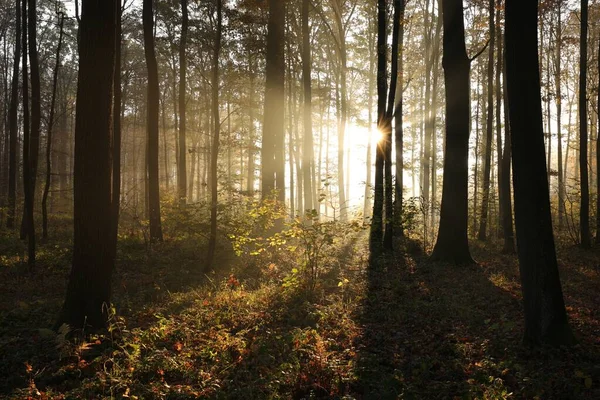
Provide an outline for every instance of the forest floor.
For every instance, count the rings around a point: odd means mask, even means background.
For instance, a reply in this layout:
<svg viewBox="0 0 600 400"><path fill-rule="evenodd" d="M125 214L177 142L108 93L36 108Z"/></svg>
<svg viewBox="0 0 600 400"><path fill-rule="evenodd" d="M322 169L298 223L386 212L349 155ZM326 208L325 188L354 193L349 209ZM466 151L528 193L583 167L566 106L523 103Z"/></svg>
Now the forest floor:
<svg viewBox="0 0 600 400"><path fill-rule="evenodd" d="M355 399L600 399L600 248L585 252L573 247L558 248L564 294L571 325L580 343L571 348L528 349L521 345L523 320L517 258L500 254L499 246L472 242L472 250L478 266L464 267L430 264L413 243L396 243L398 251L376 270L368 269L365 231L348 236L333 249L315 291L296 284L290 265L262 264L232 255L223 259L219 272L207 276L199 272L204 250L192 239L173 239L149 248L138 238L121 239L113 287L116 309L107 332L72 342L50 330L62 303L70 265L71 240L52 240L40 246L38 267L32 276L22 265L24 245L4 231L0 236L0 397L15 399L95 399L100 398L169 399L213 398L220 399L334 398ZM68 232L57 231L56 237L69 238ZM232 253L223 243L221 254Z"/></svg>

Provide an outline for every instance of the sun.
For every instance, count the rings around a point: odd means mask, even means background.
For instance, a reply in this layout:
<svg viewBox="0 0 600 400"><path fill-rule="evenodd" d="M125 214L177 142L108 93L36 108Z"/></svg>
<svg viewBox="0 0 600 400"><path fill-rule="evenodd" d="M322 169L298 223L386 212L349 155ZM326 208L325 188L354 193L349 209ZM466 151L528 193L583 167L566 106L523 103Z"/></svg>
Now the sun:
<svg viewBox="0 0 600 400"><path fill-rule="evenodd" d="M373 147L382 142L384 136L382 132L374 127L370 129L366 126L359 125L355 124L349 124L346 129L345 149L353 149L359 147L367 147L370 138L371 146Z"/></svg>

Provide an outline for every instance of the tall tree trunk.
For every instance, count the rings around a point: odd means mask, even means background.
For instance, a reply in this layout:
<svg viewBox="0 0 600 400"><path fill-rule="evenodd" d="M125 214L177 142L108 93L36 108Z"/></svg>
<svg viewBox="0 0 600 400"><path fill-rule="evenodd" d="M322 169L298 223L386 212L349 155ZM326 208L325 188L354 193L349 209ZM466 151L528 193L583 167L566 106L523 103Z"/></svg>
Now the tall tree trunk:
<svg viewBox="0 0 600 400"><path fill-rule="evenodd" d="M368 218L371 216L372 178L372 150L373 128L373 101L375 89L375 48L376 44L374 30L374 18L369 14L368 44L369 60L368 93L367 92L368 116L368 135L366 161L366 176L364 197L363 218L363 222L366 223Z"/></svg>
<svg viewBox="0 0 600 400"><path fill-rule="evenodd" d="M74 182L74 230L73 261L65 301L56 326L66 323L73 329L83 329L88 325L94 328L106 327L111 299L111 278L114 267L114 256L112 251L111 208L111 172L112 97L115 53L115 37L116 1L96 0L83 0L81 21L79 30L80 42L77 98Z"/></svg>
<svg viewBox="0 0 600 400"><path fill-rule="evenodd" d="M581 247L586 249L591 247L589 222L589 191L588 168L587 158L588 154L587 97L587 53L588 31L588 0L581 0L580 50L579 91L579 103L578 107L579 115L580 134L579 143L579 162L581 191L580 220Z"/></svg>
<svg viewBox="0 0 600 400"><path fill-rule="evenodd" d="M269 8L266 63L266 82L264 116L261 157L262 173L262 195L265 199L272 195L273 190L277 191L276 198L283 204L285 200L285 190L284 171L285 167L284 146L285 139L284 118L284 95L285 65L284 48L285 2L278 0L268 0Z"/></svg>
<svg viewBox="0 0 600 400"><path fill-rule="evenodd" d="M19 70L21 51L21 7L20 0L15 0L15 43L13 65L13 71L11 87L11 97L9 113L9 129L10 133L9 144L9 158L8 201L7 227L11 229L15 227L16 207L17 167L18 135L18 112L19 74Z"/></svg>
<svg viewBox="0 0 600 400"><path fill-rule="evenodd" d="M60 18L59 27L59 39L57 47L55 65L53 75L52 93L51 98L50 111L48 123L46 154L46 176L42 202L42 210L43 228L42 237L45 241L48 237L48 227L47 202L51 181L51 162L52 140L52 135L54 123L54 119L56 98L57 86L60 63L60 54L62 45L64 20L65 16L61 13L59 17Z"/></svg>
<svg viewBox="0 0 600 400"><path fill-rule="evenodd" d="M504 152L502 158L501 176L500 176L503 195L502 200L502 222L503 238L504 242L503 247L503 254L513 254L515 250L511 196L511 141L509 113L506 73L506 52L503 52L503 91L504 127Z"/></svg>
<svg viewBox="0 0 600 400"><path fill-rule="evenodd" d="M404 76L404 46L405 16L406 0L401 0L396 3L398 14L398 52L397 56L398 60L397 72L398 78L397 82L395 120L394 124L395 130L395 155L396 159L395 174L395 199L393 216L395 221L394 234L400 237L404 236L403 217L403 176L404 170L403 123L403 116L404 112L403 108Z"/></svg>
<svg viewBox="0 0 600 400"><path fill-rule="evenodd" d="M117 4L115 29L115 55L113 87L113 128L112 151L112 187L111 210L111 238L113 241L113 246L112 250L116 257L116 251L118 232L120 209L121 187L121 175L122 133L121 120L123 111L122 102L122 89L121 85L122 77L122 10L123 5L120 0L115 0Z"/></svg>
<svg viewBox="0 0 600 400"><path fill-rule="evenodd" d="M348 207L345 190L344 164L345 136L348 114L347 76L347 56L346 33L345 27L343 21L342 9L343 3L341 0L334 0L332 4L334 13L337 30L337 41L340 66L340 94L341 118L338 127L338 149L337 153L338 163L338 191L340 210L340 220L343 222L347 220L347 211Z"/></svg>
<svg viewBox="0 0 600 400"><path fill-rule="evenodd" d="M561 344L571 343L573 338L568 325L559 276L552 227L549 191L544 150L544 141L536 24L538 12L538 3L506 0L506 67L508 87L512 149L515 214L519 259L525 314L525 325L524 342L531 345L542 343Z"/></svg>
<svg viewBox="0 0 600 400"><path fill-rule="evenodd" d="M598 91L597 106L599 115L597 125L598 130L596 140L596 166L597 170L596 173L598 192L599 192L596 197L596 208L597 212L596 217L596 236L595 240L596 244L600 244L600 150L600 85L600 41L599 39L598 58Z"/></svg>
<svg viewBox="0 0 600 400"><path fill-rule="evenodd" d="M377 127L380 132L385 132L386 126L387 64L387 32L386 25L387 23L386 0L378 0L378 9L377 52ZM383 225L384 189L384 160L385 156L383 143L377 143L375 166L375 177L374 200L373 213L370 232L370 249L373 256L378 256L382 249Z"/></svg>
<svg viewBox="0 0 600 400"><path fill-rule="evenodd" d="M561 92L562 78L561 60L562 54L562 25L561 2L557 2L557 16L558 20L556 26L556 55L554 62L556 69L554 76L554 85L556 89L556 123L558 128L557 133L557 146L556 146L558 161L558 227L559 233L563 228L565 213L565 178L563 170L562 143L562 126L561 122L562 110L562 96Z"/></svg>
<svg viewBox="0 0 600 400"><path fill-rule="evenodd" d="M33 195L32 174L33 176L31 157L31 137L30 124L28 74L27 60L28 46L27 47L28 33L27 0L22 0L22 54L23 76L23 119L24 123L23 136L23 176L24 198L24 212L21 233L21 239L28 237L28 264L31 269L35 264L35 229L33 217Z"/></svg>
<svg viewBox="0 0 600 400"><path fill-rule="evenodd" d="M393 197L392 156L392 122L395 106L395 100L398 76L399 33L400 27L401 0L394 0L394 7L391 59L392 63L391 70L391 75L385 124L385 128L383 137L384 155L384 183L385 205L385 228L383 242L383 249L387 251L392 251L394 217L393 216Z"/></svg>
<svg viewBox="0 0 600 400"><path fill-rule="evenodd" d="M496 32L495 41L497 49L496 56L495 81L495 94L496 100L495 104L496 122L496 143L498 187L498 222L497 237L502 238L503 217L504 213L504 197L507 196L504 191L502 186L503 178L503 168L504 162L502 154L503 153L502 144L502 118L501 114L502 108L502 90L501 77L503 70L503 53L502 30L500 26L501 16L500 11L500 7L496 7Z"/></svg>
<svg viewBox="0 0 600 400"><path fill-rule="evenodd" d="M467 233L468 215L468 158L470 107L469 96L469 79L470 61L466 52L462 0L444 0L442 4L443 23L444 27L443 42L443 62L445 82L446 104L446 139L442 195L439 231L437 241L431 256L432 260L448 262L456 264L466 264L473 263L469 250Z"/></svg>
<svg viewBox="0 0 600 400"><path fill-rule="evenodd" d="M480 223L478 235L478 239L482 241L487 240L487 226L489 210L490 186L491 161L492 151L493 127L494 109L493 96L494 62L495 40L495 0L489 0L488 6L489 18L489 30L490 34L488 54L487 87L487 111L485 153L484 165L483 188Z"/></svg>
<svg viewBox="0 0 600 400"><path fill-rule="evenodd" d="M312 66L310 42L309 12L310 0L302 0L302 79L304 92L303 135L302 167L303 171L304 205L305 209L312 210L317 206L313 204L312 181L312 170L314 163L313 134L312 125L312 87L311 76Z"/></svg>
<svg viewBox="0 0 600 400"><path fill-rule="evenodd" d="M254 95L254 73L253 68L254 68L252 55L250 53L249 58L249 68L248 72L249 76L249 94L248 98L251 103L248 107L249 115L248 153L247 180L247 193L250 197L254 196L255 174L255 137L254 123L255 119L254 110L254 103L253 99Z"/></svg>
<svg viewBox="0 0 600 400"><path fill-rule="evenodd" d="M148 73L147 106L147 153L148 185L148 208L150 224L150 237L152 241L163 241L160 212L159 161L159 86L157 62L155 53L153 0L143 0L143 19L144 49Z"/></svg>
<svg viewBox="0 0 600 400"><path fill-rule="evenodd" d="M186 84L187 64L186 53L188 22L188 13L187 0L181 0L182 18L181 33L179 51L180 77L179 86L179 136L178 145L179 149L178 168L178 193L180 204L185 204L187 196L186 191L187 187L186 170L186 156L187 152L186 139Z"/></svg>
<svg viewBox="0 0 600 400"><path fill-rule="evenodd" d="M221 50L222 32L222 10L223 4L222 0L217 0L216 6L217 22L215 41L213 48L213 55L212 78L211 82L212 90L212 110L214 127L212 148L211 149L211 210L210 231L207 260L205 270L212 268L216 249L217 229L218 185L218 161L220 134L221 125L219 111L219 59Z"/></svg>

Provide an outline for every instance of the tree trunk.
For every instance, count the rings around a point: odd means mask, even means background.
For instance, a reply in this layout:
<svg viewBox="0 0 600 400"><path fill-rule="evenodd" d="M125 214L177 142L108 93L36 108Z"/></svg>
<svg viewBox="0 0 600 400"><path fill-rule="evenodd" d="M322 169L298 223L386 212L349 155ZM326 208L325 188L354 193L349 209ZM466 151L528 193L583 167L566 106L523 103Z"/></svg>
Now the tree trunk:
<svg viewBox="0 0 600 400"><path fill-rule="evenodd" d="M469 79L470 61L466 52L462 0L444 0L442 4L443 23L444 27L443 42L443 62L446 93L446 139L442 195L439 231L437 241L431 256L432 260L460 264L474 263L469 250L467 233L468 215L468 161L470 106L469 97Z"/></svg>
<svg viewBox="0 0 600 400"><path fill-rule="evenodd" d="M216 251L218 192L218 160L221 123L220 124L219 105L219 60L221 48L222 32L222 0L217 0L216 6L217 18L217 22L215 42L213 48L213 55L212 78L211 84L212 88L212 110L214 127L212 148L211 149L211 209L210 232L208 249L207 262L205 269L207 271L213 267L214 256Z"/></svg>
<svg viewBox="0 0 600 400"><path fill-rule="evenodd" d="M386 123L387 66L387 32L386 25L387 21L386 0L378 0L377 62L377 127L380 132L385 132ZM384 147L382 143L377 143L375 166L375 177L374 202L370 233L370 249L373 256L378 256L382 249L383 223L384 191L384 157L385 159Z"/></svg>
<svg viewBox="0 0 600 400"><path fill-rule="evenodd" d="M284 105L285 101L284 94L285 68L284 45L285 3L279 0L268 0L269 8L266 63L266 82L263 133L261 154L262 162L262 195L263 199L271 196L277 190L276 198L283 204L285 200L285 190L284 171L285 167L284 146L285 139L284 132Z"/></svg>
<svg viewBox="0 0 600 400"><path fill-rule="evenodd" d="M11 87L11 97L9 113L9 130L10 134L9 143L9 164L8 168L9 172L8 185L8 203L7 228L11 229L15 227L16 207L17 166L18 136L18 112L19 74L19 70L21 51L21 7L20 0L15 0L15 11L16 15L15 22L15 43L13 65L13 71Z"/></svg>
<svg viewBox="0 0 600 400"><path fill-rule="evenodd" d="M580 220L581 247L586 249L591 247L589 221L589 191L588 168L587 156L588 156L587 97L587 59L588 25L588 0L581 0L580 62L579 79L579 103L578 107L579 115L580 134L579 143L579 162L581 191Z"/></svg>
<svg viewBox="0 0 600 400"><path fill-rule="evenodd" d="M52 140L52 133L54 124L54 120L56 97L58 77L60 62L60 53L62 45L64 20L65 16L61 13L60 17L59 28L59 39L57 47L55 65L53 75L53 80L50 110L48 125L47 139L46 156L46 177L42 201L42 210L43 228L42 237L45 241L48 237L47 201L51 182L51 162Z"/></svg>
<svg viewBox="0 0 600 400"><path fill-rule="evenodd" d="M312 181L312 170L314 163L313 134L312 125L312 89L311 74L312 66L310 42L309 17L309 12L310 0L302 0L302 79L304 92L303 137L302 166L303 174L304 204L304 208L308 210L312 210L316 208L316 204L313 204Z"/></svg>
<svg viewBox="0 0 600 400"><path fill-rule="evenodd" d="M398 52L397 56L398 60L397 73L398 78L397 85L397 94L394 127L395 125L395 154L396 158L395 175L396 176L395 183L394 224L394 234L399 237L404 236L403 217L403 175L404 171L403 140L403 120L404 64L404 33L406 0L401 0L396 3L398 10Z"/></svg>
<svg viewBox="0 0 600 400"><path fill-rule="evenodd" d="M559 276L552 228L549 189L547 179L544 140L536 26L538 2L521 2L514 0L506 0L506 64L510 117L516 228L520 269L525 312L525 327L524 342L531 345L543 343L563 344L572 343L572 335L568 325Z"/></svg>
<svg viewBox="0 0 600 400"><path fill-rule="evenodd" d="M143 15L144 49L148 73L147 106L147 154L148 186L148 208L150 224L150 235L151 241L163 241L161 222L160 209L159 170L159 134L158 130L159 118L159 87L158 72L154 40L154 23L153 0L143 0Z"/></svg>
<svg viewBox="0 0 600 400"><path fill-rule="evenodd" d="M187 65L186 52L188 21L188 13L187 0L181 0L182 18L181 33L179 51L180 74L179 89L179 136L178 145L179 149L178 168L178 193L180 204L185 204L187 196L186 191L187 187L186 168L186 157L187 153L186 138L186 83Z"/></svg>
<svg viewBox="0 0 600 400"><path fill-rule="evenodd" d="M560 232L563 228L566 213L565 206L566 197L565 190L565 175L563 162L562 125L561 121L562 113L562 95L561 91L562 81L562 69L561 65L562 59L562 15L561 2L557 2L557 17L556 40L555 67L555 88L556 92L555 101L557 113L557 147L558 169L558 229Z"/></svg>
<svg viewBox="0 0 600 400"><path fill-rule="evenodd" d="M503 195L502 200L502 227L504 244L503 245L503 254L513 254L515 250L513 223L512 211L511 194L511 141L509 113L506 73L506 62L504 62L503 69L503 91L504 127L504 152L502 158L502 165L501 169L502 173L500 178ZM503 52L503 61L506 61L506 52Z"/></svg>
<svg viewBox="0 0 600 400"><path fill-rule="evenodd" d="M487 224L489 211L490 185L491 162L492 150L493 128L494 109L493 96L494 91L493 87L494 71L495 33L495 0L489 0L488 10L489 12L489 28L490 34L488 54L487 89L487 111L485 153L484 164L483 187L480 223L478 235L478 240L484 241L487 240Z"/></svg>
<svg viewBox="0 0 600 400"><path fill-rule="evenodd" d="M249 124L248 147L247 186L247 193L250 197L254 196L255 174L255 152L254 123L255 119L254 112L254 103L253 99L254 95L254 73L253 68L254 68L252 55L249 55L249 68L248 72L249 76L249 98L251 103L248 107L249 111Z"/></svg>
<svg viewBox="0 0 600 400"><path fill-rule="evenodd" d="M596 198L596 208L597 212L596 217L596 236L595 240L596 244L600 244L600 150L600 85L600 41L599 39L598 58L598 91L597 106L599 115L597 125L598 130L596 140L596 166L597 170L596 173L598 192Z"/></svg>
<svg viewBox="0 0 600 400"><path fill-rule="evenodd" d="M23 136L23 170L24 210L21 233L21 239L28 237L28 264L31 269L35 264L35 229L33 217L33 176L31 157L31 138L30 125L28 77L27 56L28 44L27 46L28 34L27 0L22 0L22 54L23 76L23 119L24 123Z"/></svg>
<svg viewBox="0 0 600 400"><path fill-rule="evenodd" d="M111 172L112 90L114 72L116 1L96 0L83 0L81 21L79 30L80 42L75 139L74 196L75 204L73 262L65 300L56 328L65 322L73 329L83 329L88 325L97 329L105 326L110 312L111 278L114 267L114 256L111 250L112 241L111 218Z"/></svg>
<svg viewBox="0 0 600 400"><path fill-rule="evenodd" d="M122 77L122 10L122 5L121 0L116 0L117 13L115 31L115 55L113 87L113 129L112 152L112 187L111 210L111 238L113 241L113 246L112 250L116 257L116 251L118 232L120 209L121 185L121 146L122 136L121 117L123 112L122 105L122 89L121 85Z"/></svg>

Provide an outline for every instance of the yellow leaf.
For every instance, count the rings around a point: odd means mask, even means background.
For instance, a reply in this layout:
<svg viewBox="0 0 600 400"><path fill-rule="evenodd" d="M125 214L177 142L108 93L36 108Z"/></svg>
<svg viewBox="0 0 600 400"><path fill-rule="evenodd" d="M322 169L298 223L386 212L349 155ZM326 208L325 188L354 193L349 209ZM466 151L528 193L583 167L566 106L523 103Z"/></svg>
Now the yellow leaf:
<svg viewBox="0 0 600 400"><path fill-rule="evenodd" d="M585 377L585 386L588 390L589 389L592 387L592 379L591 377L587 377L586 379Z"/></svg>
<svg viewBox="0 0 600 400"><path fill-rule="evenodd" d="M579 370L576 370L575 373L575 377L578 378L583 378L584 376L583 372Z"/></svg>

